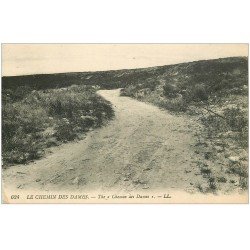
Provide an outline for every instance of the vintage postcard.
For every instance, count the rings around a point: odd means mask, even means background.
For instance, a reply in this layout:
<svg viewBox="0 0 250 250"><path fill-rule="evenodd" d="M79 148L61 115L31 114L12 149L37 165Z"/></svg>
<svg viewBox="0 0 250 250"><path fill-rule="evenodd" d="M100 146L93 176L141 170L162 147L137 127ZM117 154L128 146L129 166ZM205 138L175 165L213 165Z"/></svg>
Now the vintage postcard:
<svg viewBox="0 0 250 250"><path fill-rule="evenodd" d="M248 44L2 44L2 203L248 203Z"/></svg>

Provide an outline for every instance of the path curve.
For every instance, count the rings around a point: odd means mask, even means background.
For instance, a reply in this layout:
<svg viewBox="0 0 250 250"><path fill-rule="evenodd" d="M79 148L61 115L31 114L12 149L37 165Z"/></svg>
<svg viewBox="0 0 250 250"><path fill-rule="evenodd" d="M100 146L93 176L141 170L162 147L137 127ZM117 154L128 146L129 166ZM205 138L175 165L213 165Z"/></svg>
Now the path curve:
<svg viewBox="0 0 250 250"><path fill-rule="evenodd" d="M26 165L13 166L3 171L3 183L5 188L12 189L51 191L105 191L118 190L128 192L139 190L186 190L192 188L195 182L202 182L202 177L196 174L198 171L195 162L197 160L194 151L195 138L194 134L198 125L184 116L174 116L152 105L137 101L128 97L120 97L120 89L114 90L101 90L97 93L112 103L115 111L115 118L105 126L89 132L86 138L80 141L61 145L45 158Z"/></svg>

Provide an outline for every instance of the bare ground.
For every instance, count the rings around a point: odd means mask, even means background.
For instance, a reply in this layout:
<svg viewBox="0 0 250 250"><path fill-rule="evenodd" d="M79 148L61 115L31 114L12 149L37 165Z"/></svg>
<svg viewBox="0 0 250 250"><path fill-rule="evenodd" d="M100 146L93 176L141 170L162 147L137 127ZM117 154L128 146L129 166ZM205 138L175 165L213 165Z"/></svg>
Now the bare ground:
<svg viewBox="0 0 250 250"><path fill-rule="evenodd" d="M3 170L3 185L5 192L9 189L49 191L104 191L117 190L129 192L142 190L146 191L161 190L176 190L194 192L196 183L207 183L201 175L196 163L200 156L195 153L196 133L200 128L197 122L182 116L174 116L154 106L125 97L119 96L120 90L102 90L98 93L112 103L115 110L115 118L105 126L92 131L87 134L86 138L80 141L65 144L53 149L47 157L29 164L12 166L7 169Z"/></svg>

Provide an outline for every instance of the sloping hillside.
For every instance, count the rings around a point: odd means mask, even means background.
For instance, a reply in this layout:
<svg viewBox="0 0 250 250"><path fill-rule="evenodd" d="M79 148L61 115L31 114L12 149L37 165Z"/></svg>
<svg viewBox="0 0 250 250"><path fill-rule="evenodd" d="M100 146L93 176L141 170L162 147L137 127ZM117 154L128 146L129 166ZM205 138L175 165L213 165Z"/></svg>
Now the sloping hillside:
<svg viewBox="0 0 250 250"><path fill-rule="evenodd" d="M26 91L27 89L21 87L11 90L6 88L3 96L2 115L2 152L3 166L6 167L11 164L21 164L41 158L45 153L46 149L70 141L82 138L88 131L99 127L113 117L114 113L111 104L96 94L96 88L89 86L79 86L73 85L66 88L39 90Z"/></svg>
<svg viewBox="0 0 250 250"><path fill-rule="evenodd" d="M173 65L165 68L161 73L156 75L152 71L152 76L142 80L138 79L133 83L126 85L122 92L122 95L132 97L142 101L149 102L175 113L180 114L184 112L190 116L190 119L195 119L199 121L201 125L201 131L197 131L198 140L196 153L204 156L205 162L198 162L202 174L214 172L220 172L222 176L218 178L218 182L231 182L246 188L248 185L247 181L248 171L248 74L248 58L227 58L214 60L202 61ZM209 183L216 183L213 177L210 176ZM223 176L223 172L230 174L227 177ZM219 165L214 163L219 161ZM204 191L202 187L199 188ZM236 176L240 177L235 179Z"/></svg>
<svg viewBox="0 0 250 250"><path fill-rule="evenodd" d="M161 97L171 99L182 96L185 103L195 101L195 102L202 101L207 101L208 97L217 96L221 97L230 94L241 95L239 94L247 95L248 67L248 62L247 58L242 58L228 58L212 60L192 62L150 69L147 70L148 77L132 79L132 77L129 78L125 84L126 87L123 94L135 97L139 99L143 99L153 94L150 92L156 93ZM172 108L175 110L179 107L176 106ZM184 110L188 107L183 106Z"/></svg>
<svg viewBox="0 0 250 250"><path fill-rule="evenodd" d="M94 94L97 89L111 89L122 88L121 95L131 97L141 101L151 103L169 111L176 115L181 115L190 120L194 120L200 125L196 132L197 140L195 153L199 156L200 161L195 162L200 169L200 173L207 181L209 189L205 186L196 187L202 192L215 189L221 183L234 185L243 189L248 188L248 156L247 152L248 146L248 58L240 57L201 61L140 69L97 72L69 73L36 75L9 77L2 77L3 123L3 139L4 159L10 162L22 163L35 158L39 158L41 149L55 142L50 137L56 136L62 141L74 139L79 132L100 126L104 121L110 119L113 115L112 109L109 103ZM70 135L67 131L74 131L72 138L63 138ZM72 114L72 102L77 108L76 112ZM45 123L40 122L42 117L48 118ZM97 121L90 124L89 119ZM46 116L41 115L44 110ZM26 136L30 132L32 137ZM67 95L67 100L62 97ZM47 137L44 143L43 137ZM72 101L77 98L77 102ZM14 118L12 114L17 114ZM34 148L32 145L39 146Z"/></svg>

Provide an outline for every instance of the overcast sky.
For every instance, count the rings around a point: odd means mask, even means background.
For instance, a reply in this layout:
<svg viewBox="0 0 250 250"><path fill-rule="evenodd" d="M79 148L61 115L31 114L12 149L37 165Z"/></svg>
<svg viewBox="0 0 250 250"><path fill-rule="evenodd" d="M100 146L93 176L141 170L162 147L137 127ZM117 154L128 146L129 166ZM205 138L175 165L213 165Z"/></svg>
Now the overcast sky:
<svg viewBox="0 0 250 250"><path fill-rule="evenodd" d="M96 44L8 44L4 44L2 47L2 75L6 76L45 73L73 72L94 71L120 69L138 68L165 65L207 59L235 56L248 56L248 44L169 44Z"/></svg>

